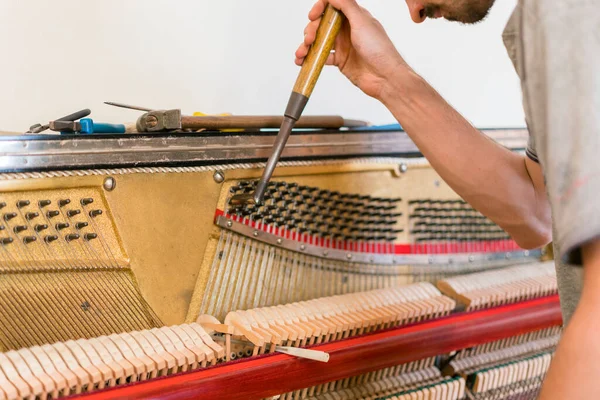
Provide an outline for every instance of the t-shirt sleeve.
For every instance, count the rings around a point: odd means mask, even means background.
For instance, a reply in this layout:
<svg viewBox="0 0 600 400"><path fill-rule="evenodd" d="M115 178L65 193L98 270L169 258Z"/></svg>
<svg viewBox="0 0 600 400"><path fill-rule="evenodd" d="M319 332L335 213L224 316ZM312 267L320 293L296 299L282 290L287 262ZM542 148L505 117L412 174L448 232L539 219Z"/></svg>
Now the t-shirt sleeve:
<svg viewBox="0 0 600 400"><path fill-rule="evenodd" d="M522 2L523 21L524 90L523 94L530 116L530 132L533 136L534 152L538 156L543 170L552 211L555 235L553 239L561 251L556 255L567 262L581 265L580 249L584 244L600 237L600 16L597 0L535 0Z"/></svg>
<svg viewBox="0 0 600 400"><path fill-rule="evenodd" d="M535 146L535 140L533 135L530 135L528 141L526 151L526 156L536 163L539 163L539 160Z"/></svg>

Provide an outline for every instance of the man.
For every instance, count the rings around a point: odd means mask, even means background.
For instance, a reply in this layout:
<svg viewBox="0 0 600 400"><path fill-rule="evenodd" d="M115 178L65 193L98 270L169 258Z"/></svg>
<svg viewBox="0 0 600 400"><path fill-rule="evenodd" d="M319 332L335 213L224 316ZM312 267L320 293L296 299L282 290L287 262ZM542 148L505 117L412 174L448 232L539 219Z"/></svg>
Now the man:
<svg viewBox="0 0 600 400"><path fill-rule="evenodd" d="M600 190L600 107L600 0L520 0L504 32L505 45L522 82L523 101L530 138L525 157L513 153L491 141L474 128L404 61L377 20L354 0L329 0L332 5L343 12L347 18L327 63L337 66L346 77L368 95L380 100L392 113L443 179L464 199L507 231L522 248L538 248L550 242L553 236L563 317L567 326L541 393L541 399L589 399L599 397L600 389L600 269L600 204L596 198ZM406 0L413 21L419 23L428 18L443 18L464 23L475 23L484 19L495 0ZM319 20L328 0L319 0L310 12L304 40L296 52L296 63L300 65L314 39Z"/></svg>

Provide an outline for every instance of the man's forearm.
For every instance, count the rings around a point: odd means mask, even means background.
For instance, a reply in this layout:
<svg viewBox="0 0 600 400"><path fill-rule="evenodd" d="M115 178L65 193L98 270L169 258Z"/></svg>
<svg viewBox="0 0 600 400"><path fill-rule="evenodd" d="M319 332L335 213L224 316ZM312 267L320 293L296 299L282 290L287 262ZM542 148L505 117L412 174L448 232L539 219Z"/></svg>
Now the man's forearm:
<svg viewBox="0 0 600 400"><path fill-rule="evenodd" d="M424 80L412 72L404 72L391 82L382 95L382 101L393 114L433 167L448 184L464 199L503 228L522 246L528 248L541 246L549 241L550 231L550 217L544 193L536 189L528 172L524 157L508 150L485 136L472 126L457 112Z"/></svg>
<svg viewBox="0 0 600 400"><path fill-rule="evenodd" d="M596 240L582 247L584 275L582 294L576 310L567 326L559 344L542 389L540 400L585 399L596 399L600 391L600 364L598 360L600 356L600 342L597 337L600 329L600 319L596 317L600 312L600 240Z"/></svg>

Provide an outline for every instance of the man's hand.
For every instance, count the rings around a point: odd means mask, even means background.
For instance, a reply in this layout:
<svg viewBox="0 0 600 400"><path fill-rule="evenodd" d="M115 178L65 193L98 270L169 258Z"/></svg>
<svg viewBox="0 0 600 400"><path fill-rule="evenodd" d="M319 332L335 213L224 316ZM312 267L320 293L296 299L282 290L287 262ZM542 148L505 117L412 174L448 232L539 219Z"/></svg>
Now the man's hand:
<svg viewBox="0 0 600 400"><path fill-rule="evenodd" d="M346 19L338 36L334 47L335 51L327 60L327 64L337 66L346 77L366 94L377 99L381 100L383 91L387 86L388 79L396 78L404 70L409 71L410 69L397 51L380 23L365 9L359 6L355 0L318 0L309 13L310 23L306 26L304 41L296 52L296 64L301 65L308 52L310 45L314 42L318 26L322 15L328 2L345 15Z"/></svg>

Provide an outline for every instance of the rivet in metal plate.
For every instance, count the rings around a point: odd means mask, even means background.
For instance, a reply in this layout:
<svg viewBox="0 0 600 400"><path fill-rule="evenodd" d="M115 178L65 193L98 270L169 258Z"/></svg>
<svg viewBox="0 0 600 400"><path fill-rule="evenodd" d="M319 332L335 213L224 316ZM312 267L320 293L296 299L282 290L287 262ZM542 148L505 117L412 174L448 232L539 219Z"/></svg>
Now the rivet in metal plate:
<svg viewBox="0 0 600 400"><path fill-rule="evenodd" d="M326 256L328 256L329 253L326 249L324 252L323 250L323 255Z"/></svg>
<svg viewBox="0 0 600 400"><path fill-rule="evenodd" d="M530 255L528 254L530 254L528 250L525 250L523 253L525 257L526 255L526 257Z"/></svg>
<svg viewBox="0 0 600 400"><path fill-rule="evenodd" d="M116 180L112 177L106 177L104 181L103 186L105 190L110 191L114 190L114 189L116 186Z"/></svg>
<svg viewBox="0 0 600 400"><path fill-rule="evenodd" d="M227 221L226 223L227 227L232 227L233 224L232 221Z"/></svg>
<svg viewBox="0 0 600 400"><path fill-rule="evenodd" d="M506 259L510 259L511 258L511 254L510 253L506 253L505 256Z"/></svg>
<svg viewBox="0 0 600 400"><path fill-rule="evenodd" d="M300 245L300 250L304 251L306 248L306 246L304 245Z"/></svg>
<svg viewBox="0 0 600 400"><path fill-rule="evenodd" d="M434 260L433 261L433 257L429 257L428 260L429 264L433 264Z"/></svg>
<svg viewBox="0 0 600 400"><path fill-rule="evenodd" d="M259 232L255 230L254 232L253 230L253 236L256 237L259 235Z"/></svg>
<svg viewBox="0 0 600 400"><path fill-rule="evenodd" d="M351 258L352 260L353 255L349 253L346 255L346 258L350 260Z"/></svg>
<svg viewBox="0 0 600 400"><path fill-rule="evenodd" d="M399 165L399 169L401 173L403 173L407 172L408 168L407 164L406 163L402 163Z"/></svg>
<svg viewBox="0 0 600 400"><path fill-rule="evenodd" d="M439 187L440 185L440 181L438 180L434 180L434 186Z"/></svg>
<svg viewBox="0 0 600 400"><path fill-rule="evenodd" d="M468 260L470 261L468 262L472 262L474 261L474 257L473 255L469 255Z"/></svg>
<svg viewBox="0 0 600 400"><path fill-rule="evenodd" d="M225 178L223 173L220 171L215 171L213 175L213 178L216 183L220 183L224 182Z"/></svg>
<svg viewBox="0 0 600 400"><path fill-rule="evenodd" d="M283 241L281 238L279 238L276 240L277 244L281 245Z"/></svg>

